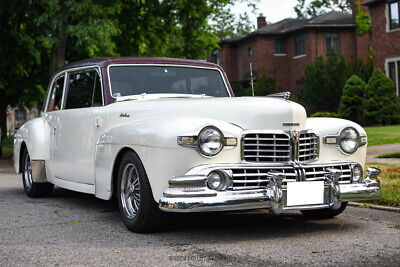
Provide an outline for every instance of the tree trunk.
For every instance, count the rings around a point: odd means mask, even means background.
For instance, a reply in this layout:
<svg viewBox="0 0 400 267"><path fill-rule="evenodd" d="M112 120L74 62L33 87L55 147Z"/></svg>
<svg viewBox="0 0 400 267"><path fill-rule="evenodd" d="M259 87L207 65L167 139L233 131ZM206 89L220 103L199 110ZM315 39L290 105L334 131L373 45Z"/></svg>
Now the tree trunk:
<svg viewBox="0 0 400 267"><path fill-rule="evenodd" d="M53 46L52 49L51 53L50 70L50 75L51 75L58 69L64 66L65 64L65 59L67 42L67 38L65 37L58 37L58 43Z"/></svg>
<svg viewBox="0 0 400 267"><path fill-rule="evenodd" d="M5 90L3 89L1 90L0 88L0 125L1 131L0 150L0 157L2 157L2 148L1 141L7 137L7 125L6 121L7 119L6 115L7 105L7 100L5 94Z"/></svg>

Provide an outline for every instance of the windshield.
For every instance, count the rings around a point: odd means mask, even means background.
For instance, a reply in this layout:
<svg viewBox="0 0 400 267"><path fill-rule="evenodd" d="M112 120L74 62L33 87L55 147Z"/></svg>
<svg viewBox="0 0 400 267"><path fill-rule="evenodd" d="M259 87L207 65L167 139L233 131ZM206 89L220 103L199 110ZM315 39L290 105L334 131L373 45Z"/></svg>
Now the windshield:
<svg viewBox="0 0 400 267"><path fill-rule="evenodd" d="M185 67L155 66L110 66L109 73L111 85L112 97L120 97L132 95L147 94L194 94L199 95L204 94L208 96L223 97L228 97L229 95L223 80L221 74L218 70L197 68Z"/></svg>

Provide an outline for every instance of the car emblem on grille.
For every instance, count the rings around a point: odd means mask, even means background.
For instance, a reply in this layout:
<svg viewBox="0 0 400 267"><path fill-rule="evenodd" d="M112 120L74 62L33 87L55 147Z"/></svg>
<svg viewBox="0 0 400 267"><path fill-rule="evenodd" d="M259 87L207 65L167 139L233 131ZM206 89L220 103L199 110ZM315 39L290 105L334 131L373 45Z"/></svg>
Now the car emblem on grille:
<svg viewBox="0 0 400 267"><path fill-rule="evenodd" d="M293 142L296 142L296 144L299 140L300 135L298 131L292 131L292 138Z"/></svg>

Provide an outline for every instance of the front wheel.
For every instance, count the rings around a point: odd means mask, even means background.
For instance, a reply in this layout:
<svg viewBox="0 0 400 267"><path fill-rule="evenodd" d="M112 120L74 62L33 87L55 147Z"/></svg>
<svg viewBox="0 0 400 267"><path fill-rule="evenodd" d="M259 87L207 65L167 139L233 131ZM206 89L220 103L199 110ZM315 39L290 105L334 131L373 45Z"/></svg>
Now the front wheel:
<svg viewBox="0 0 400 267"><path fill-rule="evenodd" d="M330 209L332 208L313 210L301 210L304 216L314 219L323 219L332 218L340 214L344 211L347 206L348 202L342 202L340 207L337 209Z"/></svg>
<svg viewBox="0 0 400 267"><path fill-rule="evenodd" d="M23 152L22 168L22 178L24 189L26 193L29 197L43 197L50 196L52 193L54 186L53 184L49 183L37 183L33 181L32 171L32 167L30 157L28 152L26 148Z"/></svg>
<svg viewBox="0 0 400 267"><path fill-rule="evenodd" d="M158 230L161 224L163 215L159 209L157 203L154 201L152 192L144 167L139 158L133 151L125 152L119 167L117 189L117 197L120 213L124 223L130 231L142 233L145 232L152 232Z"/></svg>

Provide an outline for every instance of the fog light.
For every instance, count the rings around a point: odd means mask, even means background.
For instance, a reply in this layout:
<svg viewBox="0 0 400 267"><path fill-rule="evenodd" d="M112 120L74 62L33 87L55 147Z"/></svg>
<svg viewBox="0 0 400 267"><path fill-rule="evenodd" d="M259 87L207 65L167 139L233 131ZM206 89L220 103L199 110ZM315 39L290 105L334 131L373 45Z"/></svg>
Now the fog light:
<svg viewBox="0 0 400 267"><path fill-rule="evenodd" d="M354 165L352 171L352 181L355 182L360 182L362 180L363 176L363 168L359 165Z"/></svg>
<svg viewBox="0 0 400 267"><path fill-rule="evenodd" d="M208 176L207 185L210 189L220 191L225 190L227 186L227 179L223 173L215 171L212 171Z"/></svg>

